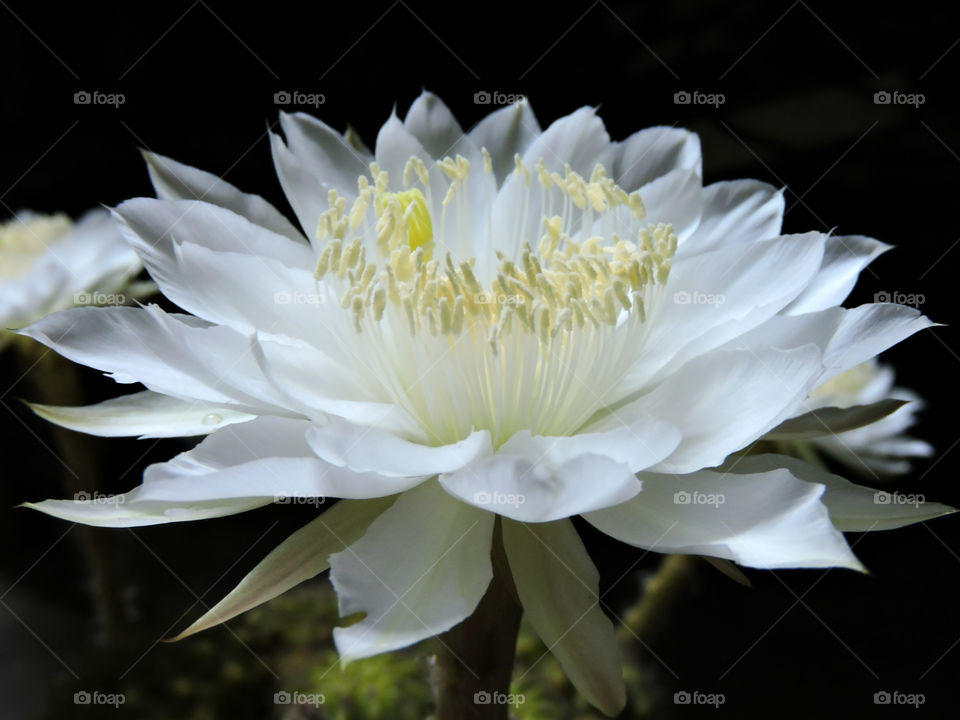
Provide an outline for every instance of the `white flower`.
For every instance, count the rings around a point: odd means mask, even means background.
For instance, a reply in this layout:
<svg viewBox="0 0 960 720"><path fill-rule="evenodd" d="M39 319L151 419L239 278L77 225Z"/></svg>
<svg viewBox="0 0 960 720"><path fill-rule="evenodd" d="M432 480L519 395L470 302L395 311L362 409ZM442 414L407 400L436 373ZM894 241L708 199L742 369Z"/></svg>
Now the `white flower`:
<svg viewBox="0 0 960 720"><path fill-rule="evenodd" d="M203 172L151 154L149 165L160 199L131 199L114 212L163 293L191 315L168 314L157 307L72 310L46 318L24 332L74 360L105 370L121 383L142 382L148 390L88 408L37 407L40 414L69 427L100 435L178 436L213 432L194 449L146 470L143 484L112 505L49 500L33 506L64 519L105 526L133 526L217 517L296 497L344 498L273 551L230 595L183 634L210 627L329 568L344 615L364 611L363 620L334 632L338 650L347 659L397 649L448 629L471 614L491 580L491 535L499 515L507 557L527 616L584 696L610 714L625 703L612 625L597 603L598 576L569 518L575 514L626 543L663 552L706 554L761 568L838 566L860 568L840 531L893 527L948 512L942 505L875 505L873 492L786 457L744 458L729 471L710 469L789 420L803 425L810 391L931 323L913 308L887 304L838 307L881 244L865 238L780 234L784 203L780 191L752 179L702 186L699 138L681 130L654 127L613 144L593 109L583 108L541 130L526 102L494 112L466 135L439 99L424 93L402 121L393 115L380 131L374 152L303 114L280 116L287 142L272 135L274 162L303 234L269 204Z"/></svg>
<svg viewBox="0 0 960 720"><path fill-rule="evenodd" d="M910 457L928 457L933 454L933 448L926 442L903 434L916 422L916 413L923 408L923 401L915 392L894 385L895 373L893 368L871 359L840 374L815 389L811 395L812 405L821 408L850 408L884 402L893 411L875 421L850 430L817 436L809 440L814 449L841 463L852 472L868 477L881 477L902 474L910 471Z"/></svg>
<svg viewBox="0 0 960 720"><path fill-rule="evenodd" d="M116 297L129 279L139 272L142 266L139 258L124 241L116 225L105 210L97 209L86 213L75 225L66 215L42 215L25 211L0 225L0 347L9 336L4 330L18 329L50 313L76 305L103 304Z"/></svg>

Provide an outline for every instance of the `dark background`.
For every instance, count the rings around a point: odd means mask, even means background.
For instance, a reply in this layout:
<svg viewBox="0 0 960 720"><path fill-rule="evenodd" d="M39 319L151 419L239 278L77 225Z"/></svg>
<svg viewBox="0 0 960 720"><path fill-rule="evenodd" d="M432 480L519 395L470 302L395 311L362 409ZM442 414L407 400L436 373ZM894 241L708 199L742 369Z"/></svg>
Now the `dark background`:
<svg viewBox="0 0 960 720"><path fill-rule="evenodd" d="M545 4L333 4L173 2L102 6L11 3L0 0L0 217L22 208L77 213L152 192L137 148L145 147L215 173L289 211L272 170L266 131L277 123L276 91L323 93L325 103L313 112L338 129L351 123L370 145L395 103L401 115L423 87L440 94L468 129L492 108L474 103L477 91L526 94L543 126L584 104L597 105L615 140L650 124L676 124L701 133L706 182L752 176L788 188L785 231L826 230L870 235L898 246L865 272L850 302L869 302L878 291L923 294L922 311L948 326L954 318L959 250L960 127L955 77L960 70L960 28L934 3L710 2ZM960 637L956 592L960 575L960 520L948 518L898 531L851 537L871 576L842 571L747 572L755 587L743 588L707 568L680 598L662 634L650 640L656 677L670 689L725 693L722 709L670 707L675 716L788 717L858 715L955 717ZM81 678L92 664L120 675L201 596L213 601L288 533L310 517L310 510L275 507L233 518L136 530L94 531L119 569L131 646L107 653L98 646L79 529L67 524L26 510L0 509L0 709L2 717L32 717L69 668ZM926 331L886 355L899 366L899 380L929 399L916 433L936 445L937 458L922 463L896 487L958 505L957 462L960 346L954 328ZM17 401L40 393L8 352L0 359L1 507L65 494L62 452L48 428ZM96 481L105 493L134 487L146 462L165 460L183 447L178 441L93 441L108 470ZM652 558L589 536L615 611L630 600ZM879 690L925 694L920 710L876 707L872 695ZM674 93L685 90L724 94L721 107L674 104ZM921 107L874 104L875 91L923 93ZM124 94L119 108L73 104L77 91ZM85 370L80 376L89 401L117 393L112 384Z"/></svg>

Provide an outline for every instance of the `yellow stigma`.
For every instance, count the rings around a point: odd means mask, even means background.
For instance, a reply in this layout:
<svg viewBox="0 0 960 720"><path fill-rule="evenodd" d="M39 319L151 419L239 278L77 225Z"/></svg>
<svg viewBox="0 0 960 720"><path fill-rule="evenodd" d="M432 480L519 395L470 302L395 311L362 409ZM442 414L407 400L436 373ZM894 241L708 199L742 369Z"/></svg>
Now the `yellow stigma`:
<svg viewBox="0 0 960 720"><path fill-rule="evenodd" d="M407 232L409 239L409 247L412 252L423 246L425 258L429 260L432 256L433 227L426 200L422 192L417 187L405 191L394 193L385 193L381 198L381 207L386 209L392 200L396 200L399 204L403 217L407 224Z"/></svg>

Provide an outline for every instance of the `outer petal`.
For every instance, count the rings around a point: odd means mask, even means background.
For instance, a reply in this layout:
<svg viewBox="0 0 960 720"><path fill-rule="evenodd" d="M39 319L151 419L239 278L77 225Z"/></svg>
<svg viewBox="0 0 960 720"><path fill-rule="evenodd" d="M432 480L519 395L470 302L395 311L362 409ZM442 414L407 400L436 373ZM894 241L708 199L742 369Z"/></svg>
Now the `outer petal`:
<svg viewBox="0 0 960 720"><path fill-rule="evenodd" d="M816 347L811 345L791 350L779 350L771 347L742 350L717 350L688 362L649 393L616 411L615 415L602 420L595 429L604 430L637 412L669 422L681 431L682 439L677 449L653 469L670 472L685 473L719 464L730 454L748 445L788 417L805 401L821 370L821 355Z"/></svg>
<svg viewBox="0 0 960 720"><path fill-rule="evenodd" d="M22 333L50 347L71 360L111 373L115 380L125 383L141 382L155 392L187 399L239 406L245 409L280 409L284 401L263 377L251 352L251 340L227 327L206 325L192 317L168 315L154 305L143 308L118 307L73 309L51 315L25 329Z"/></svg>
<svg viewBox="0 0 960 720"><path fill-rule="evenodd" d="M330 558L331 578L339 599L341 616L364 612L366 617L351 626L334 630L334 639L341 657L347 661L397 649L446 631L472 614L483 595L492 577L490 553L494 517L448 497L437 484L430 482L400 496L395 503L372 523L364 536Z"/></svg>
<svg viewBox="0 0 960 720"><path fill-rule="evenodd" d="M614 144L614 157L612 175L618 184L629 192L673 171L680 169L693 171L702 176L702 157L699 137L694 133L678 128L659 126L640 130L625 140Z"/></svg>
<svg viewBox="0 0 960 720"><path fill-rule="evenodd" d="M182 437L196 435L207 435L224 426L251 420L256 416L228 408L198 401L187 401L148 391L144 391L111 399L94 405L77 407L55 406L29 403L31 409L45 419L72 430L105 437L131 436L138 435L143 438Z"/></svg>
<svg viewBox="0 0 960 720"><path fill-rule="evenodd" d="M525 612L538 635L557 658L571 682L594 705L611 717L624 709L626 698L614 627L599 605L599 575L570 521L530 525L503 520L504 546L518 593Z"/></svg>
<svg viewBox="0 0 960 720"><path fill-rule="evenodd" d="M168 200L201 200L228 209L254 223L299 243L303 243L304 237L277 209L260 196L244 193L220 177L178 162L163 156L144 151L143 156L147 163L150 176L159 197Z"/></svg>
<svg viewBox="0 0 960 720"><path fill-rule="evenodd" d="M147 525L224 516L295 497L319 498L321 504L327 496L362 499L392 495L406 490L421 482L423 478L390 478L372 473L357 473L325 463L313 455L304 437L309 425L306 421L281 418L262 417L250 422L224 428L206 439L194 449L179 455L170 461L148 466L142 485L126 494L100 500L77 501L51 500L28 505L49 514L76 522L109 527Z"/></svg>
<svg viewBox="0 0 960 720"><path fill-rule="evenodd" d="M702 554L732 560L744 565L761 568L837 566L862 569L840 532L832 525L827 508L820 499L826 489L823 485L807 483L796 478L785 468L762 473L736 474L705 470L683 475L641 474L645 490L632 500L617 507L586 514L585 518L602 531L628 544L664 553Z"/></svg>
<svg viewBox="0 0 960 720"><path fill-rule="evenodd" d="M691 255L716 249L733 244L745 244L780 236L784 207L783 191L753 179L714 183L704 188L702 197L704 205L699 225L694 233L678 249L679 255ZM749 252L747 248L742 245L742 252Z"/></svg>
<svg viewBox="0 0 960 720"><path fill-rule="evenodd" d="M171 641L177 641L226 621L275 597L328 569L330 555L340 551L363 536L372 521L394 502L392 497L371 500L355 501L345 500L341 501L283 541L250 572L241 581L229 594Z"/></svg>
<svg viewBox="0 0 960 720"><path fill-rule="evenodd" d="M796 458L773 454L765 454L732 459L725 465L731 473L762 473L785 467L796 477L808 482L827 486L822 500L829 510L832 522L840 530L857 532L893 529L955 512L955 508L935 502L927 502L923 496L882 491L855 484L840 476L831 473Z"/></svg>
<svg viewBox="0 0 960 720"><path fill-rule="evenodd" d="M862 270L877 257L891 248L889 245L864 236L830 236L827 241L821 268L807 288L787 309L788 314L798 314L822 310L842 303L852 290Z"/></svg>

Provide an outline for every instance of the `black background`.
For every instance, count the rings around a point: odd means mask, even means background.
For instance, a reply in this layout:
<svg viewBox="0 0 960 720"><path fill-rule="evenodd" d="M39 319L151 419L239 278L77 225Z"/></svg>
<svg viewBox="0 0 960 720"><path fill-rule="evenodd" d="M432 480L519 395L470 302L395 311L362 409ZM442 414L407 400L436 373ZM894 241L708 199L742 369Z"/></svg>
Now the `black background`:
<svg viewBox="0 0 960 720"><path fill-rule="evenodd" d="M869 302L878 291L923 295L922 310L938 322L952 323L958 289L954 274L959 251L960 128L955 77L960 69L960 30L936 3L708 2L555 4L261 3L249 6L198 1L116 6L0 4L0 217L22 208L70 213L152 192L137 149L141 146L213 172L289 211L271 167L266 131L277 123L276 91L323 93L325 103L313 112L338 129L350 123L370 145L395 103L401 115L423 87L441 95L467 129L492 108L474 103L477 91L527 94L542 126L584 104L597 105L614 139L655 124L678 125L701 133L706 182L752 176L787 188L786 231L824 230L871 235L898 246L864 273L850 303ZM960 567L960 521L948 518L898 531L851 537L871 576L842 571L747 572L755 587L747 590L708 570L678 605L664 633L654 644L661 681L672 688L725 693L724 708L676 708L676 716L809 717L813 714L952 717L960 659L960 617L955 596ZM0 707L18 718L40 703L22 687L64 671L55 656L81 668L92 644L92 617L74 531L57 543L69 525L23 509L0 509L0 621L3 649ZM275 507L228 519L137 530L99 531L124 571L139 630L158 637L206 588L265 530L268 534L216 584L208 599L227 589L278 541L309 517L309 511ZM959 343L952 327L923 332L885 356L898 365L900 383L918 390L930 402L916 431L939 451L897 486L944 502L960 503L956 480ZM63 494L63 468L51 451L50 430L16 400L37 395L8 354L1 358L2 507ZM166 459L183 447L176 441L94 441L109 469L99 483L107 493L135 486L145 463ZM608 586L631 567L650 567L652 558L588 537ZM876 707L872 695L879 690L924 693L927 702L919 710ZM924 94L921 107L876 105L873 93L882 90ZM77 91L124 94L122 107L75 105ZM719 107L674 104L676 91L723 93ZM116 394L112 384L87 371L82 375L90 400ZM628 601L639 580L634 570L607 597L615 608ZM109 660L124 669L132 657Z"/></svg>

